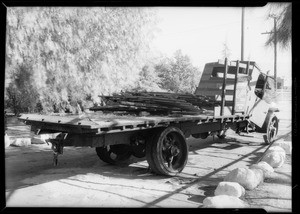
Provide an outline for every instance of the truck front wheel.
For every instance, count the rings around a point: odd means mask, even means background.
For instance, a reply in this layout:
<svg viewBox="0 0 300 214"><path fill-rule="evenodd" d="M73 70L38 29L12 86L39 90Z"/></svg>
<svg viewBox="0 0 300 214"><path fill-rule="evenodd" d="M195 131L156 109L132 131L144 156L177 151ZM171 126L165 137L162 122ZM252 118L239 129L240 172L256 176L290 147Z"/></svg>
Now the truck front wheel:
<svg viewBox="0 0 300 214"><path fill-rule="evenodd" d="M278 131L279 121L277 117L273 114L272 114L268 121L266 136L267 134L267 142L268 144L272 142L276 138Z"/></svg>
<svg viewBox="0 0 300 214"><path fill-rule="evenodd" d="M175 127L169 127L158 131L153 137L151 141L147 142L146 147L146 155L147 161L150 167L155 173L164 175L173 176L181 172L184 168L187 162L188 156L188 149L186 141L184 135L181 130Z"/></svg>
<svg viewBox="0 0 300 214"><path fill-rule="evenodd" d="M267 141L267 143L269 143L273 141L276 137L278 132L279 122L279 120L274 113L274 112L269 111L266 117L263 125L261 128L257 126L256 127L256 131L257 131L261 133L266 133Z"/></svg>
<svg viewBox="0 0 300 214"><path fill-rule="evenodd" d="M273 112L269 111L266 116L265 120L262 126L263 127L260 127L256 126L256 131L260 132L261 133L267 133L268 127L270 121L275 115Z"/></svg>

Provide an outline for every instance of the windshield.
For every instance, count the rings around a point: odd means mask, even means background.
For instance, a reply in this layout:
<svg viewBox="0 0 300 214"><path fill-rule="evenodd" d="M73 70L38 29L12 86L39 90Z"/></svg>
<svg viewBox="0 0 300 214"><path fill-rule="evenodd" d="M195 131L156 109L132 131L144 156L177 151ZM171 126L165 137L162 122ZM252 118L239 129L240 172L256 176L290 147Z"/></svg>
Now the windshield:
<svg viewBox="0 0 300 214"><path fill-rule="evenodd" d="M271 103L275 98L275 82L273 77L268 76L267 78L266 85L263 98L267 103Z"/></svg>

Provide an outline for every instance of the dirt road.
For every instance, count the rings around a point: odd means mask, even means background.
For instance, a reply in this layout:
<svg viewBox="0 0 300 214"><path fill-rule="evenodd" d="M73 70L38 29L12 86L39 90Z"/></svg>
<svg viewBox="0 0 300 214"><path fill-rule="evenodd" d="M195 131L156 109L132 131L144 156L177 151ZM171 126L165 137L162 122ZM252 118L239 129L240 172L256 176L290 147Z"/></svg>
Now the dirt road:
<svg viewBox="0 0 300 214"><path fill-rule="evenodd" d="M148 171L148 165L145 159L130 158L130 165L118 166L112 166L100 161L93 148L83 148L65 147L63 155L59 156L59 164L56 168L52 166L52 152L50 146L46 144L34 145L27 147L8 147L5 154L6 178L6 195L8 207L134 207L201 207L205 197L212 196L217 185L229 171L237 167L249 166L257 161L267 147L264 143L262 135L257 133L253 133L243 136L239 136L229 131L226 140L210 137L205 140L191 138L187 140L189 147L189 159L186 167L178 177L168 177L155 175ZM276 169L272 177L265 180L266 181L254 190L248 191L242 199L254 207L264 208L268 211L291 211L291 158L289 154L283 167ZM283 110L276 115L281 119L279 135L291 131L291 104L288 96L282 95L278 100L279 107Z"/></svg>

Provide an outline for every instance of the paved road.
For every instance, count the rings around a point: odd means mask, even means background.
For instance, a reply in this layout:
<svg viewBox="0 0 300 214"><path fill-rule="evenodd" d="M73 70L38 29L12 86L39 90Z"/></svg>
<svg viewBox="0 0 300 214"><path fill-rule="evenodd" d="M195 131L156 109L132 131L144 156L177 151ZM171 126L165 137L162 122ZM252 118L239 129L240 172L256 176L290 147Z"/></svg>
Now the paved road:
<svg viewBox="0 0 300 214"><path fill-rule="evenodd" d="M205 140L188 139L189 151L189 159L186 167L179 177L170 177L158 176L148 172L146 160L142 159L131 158L129 165L119 166L111 166L99 160L93 148L78 148L66 147L63 155L59 157L59 164L56 168L52 166L52 153L49 145L44 144L25 147L9 147L6 151L5 159L6 169L6 188L7 206L52 207L152 207L201 207L205 197L212 196L217 185L229 171L237 167L249 166L257 161L267 147L263 142L262 134L255 133L245 136L239 136L230 131L225 140L214 139L210 137ZM289 155L284 165L280 168L260 186L254 190L248 191L243 199L253 207L264 208L269 211L291 211L291 159ZM285 133L290 130L291 119L290 115L290 103L286 95L282 95L278 103L284 110L278 115L281 120L280 134ZM25 132L27 128L19 127Z"/></svg>

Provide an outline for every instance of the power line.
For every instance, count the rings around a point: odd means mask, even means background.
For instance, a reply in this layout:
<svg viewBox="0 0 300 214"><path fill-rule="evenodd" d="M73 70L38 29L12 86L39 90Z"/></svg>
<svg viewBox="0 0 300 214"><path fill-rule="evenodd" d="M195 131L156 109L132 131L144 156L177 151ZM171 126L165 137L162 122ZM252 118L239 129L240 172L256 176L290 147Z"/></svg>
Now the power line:
<svg viewBox="0 0 300 214"><path fill-rule="evenodd" d="M175 32L173 33L168 33L164 35L174 37L181 36L177 34L179 34L191 32L203 32L199 30L209 29L222 26L223 28L223 26L227 26L232 24L240 22L241 21L235 21L233 22L229 22L225 24L221 24L205 27L201 27L195 28L188 30ZM250 18L253 20L254 19L261 19L265 17L263 16L259 17ZM169 34L171 34L173 35L171 35Z"/></svg>

